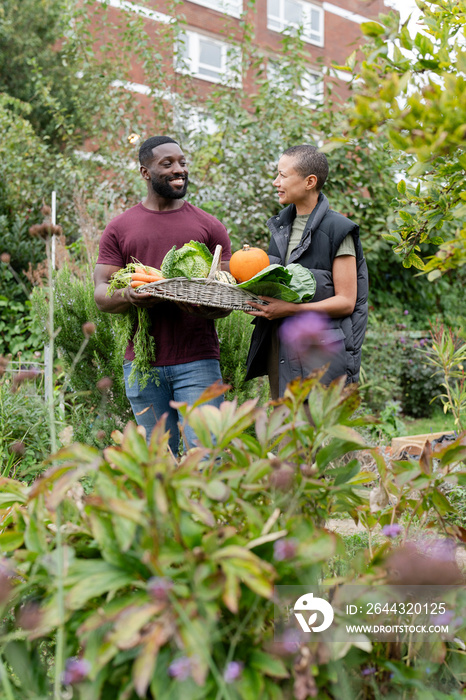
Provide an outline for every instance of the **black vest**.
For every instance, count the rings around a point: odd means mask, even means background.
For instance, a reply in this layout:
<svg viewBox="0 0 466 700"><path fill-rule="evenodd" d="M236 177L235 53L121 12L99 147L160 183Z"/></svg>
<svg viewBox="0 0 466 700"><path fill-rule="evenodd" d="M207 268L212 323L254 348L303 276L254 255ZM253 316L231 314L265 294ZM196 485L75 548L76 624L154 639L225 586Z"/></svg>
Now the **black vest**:
<svg viewBox="0 0 466 700"><path fill-rule="evenodd" d="M351 234L355 243L357 271L357 298L354 311L350 316L330 319L332 339L341 338L341 352L334 355L328 370L322 380L326 384L338 377L346 374L349 382L358 382L361 359L361 349L367 324L368 310L368 272L359 237L359 227L346 217L331 210L327 199L321 192L317 204L310 216L299 244L291 253L288 263L296 262L311 270L316 278L317 286L314 301L319 301L334 295L332 272L334 258L339 247L347 235ZM247 361L246 380L265 374L270 337L280 323L259 318L254 320L255 326ZM296 215L296 206L289 205L276 216L266 222L272 234L268 253L271 263L284 264L293 222ZM280 394L282 396L287 383L297 376L305 376L314 369L312 357L304 361L280 343L279 362Z"/></svg>

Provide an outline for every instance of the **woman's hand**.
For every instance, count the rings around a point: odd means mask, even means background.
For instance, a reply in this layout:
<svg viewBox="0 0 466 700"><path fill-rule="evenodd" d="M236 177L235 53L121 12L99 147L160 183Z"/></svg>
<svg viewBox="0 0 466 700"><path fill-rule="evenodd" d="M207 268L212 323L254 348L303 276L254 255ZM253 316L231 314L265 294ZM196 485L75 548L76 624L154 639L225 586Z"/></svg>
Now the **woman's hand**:
<svg viewBox="0 0 466 700"><path fill-rule="evenodd" d="M267 304L263 305L250 301L247 303L252 306L251 311L245 311L245 313L257 317L264 318L271 320L288 317L297 314L300 305L267 296L260 296L261 299L267 302Z"/></svg>

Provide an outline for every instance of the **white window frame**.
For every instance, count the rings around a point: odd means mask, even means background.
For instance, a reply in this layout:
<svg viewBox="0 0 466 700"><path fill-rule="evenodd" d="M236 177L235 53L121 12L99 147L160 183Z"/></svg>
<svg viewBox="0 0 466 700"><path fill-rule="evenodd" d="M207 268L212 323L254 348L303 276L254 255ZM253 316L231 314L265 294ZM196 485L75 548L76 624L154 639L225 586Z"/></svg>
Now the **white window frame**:
<svg viewBox="0 0 466 700"><path fill-rule="evenodd" d="M201 108L191 105L187 105L175 97L173 108L173 123L178 132L183 132L186 134L197 134L202 133L211 135L217 132L218 128L216 122ZM189 133L185 126L186 122L189 124Z"/></svg>
<svg viewBox="0 0 466 700"><path fill-rule="evenodd" d="M324 10L322 6L307 2L304 0L293 0L302 7L303 21L302 25L303 29L303 39L308 43L323 47L324 45ZM298 29L300 25L287 19L285 15L285 0L276 0L279 4L279 15L272 15L267 2L267 28L276 32L281 32L287 29ZM311 21L312 12L317 12L319 16L319 32L312 30Z"/></svg>
<svg viewBox="0 0 466 700"><path fill-rule="evenodd" d="M317 71L311 70L306 70L304 76L304 83L307 77L315 77L317 81L309 81L309 87L297 91L297 95L303 98L312 105L323 103L324 97L324 86L323 75ZM319 88L315 89L315 84L317 83L318 87Z"/></svg>
<svg viewBox="0 0 466 700"><path fill-rule="evenodd" d="M299 89L294 92L295 96L311 106L321 103L324 99L324 87L323 76L320 72L310 69L305 69L303 77L303 88ZM280 90L281 85L286 89L287 86L284 80L279 80L277 73L278 71L277 63L273 60L269 60L267 66L267 76L269 81L275 83ZM306 89L306 78L317 77L318 86L318 90L312 89L315 83L310 81L308 82L309 87Z"/></svg>
<svg viewBox="0 0 466 700"><path fill-rule="evenodd" d="M188 0L194 3L236 18L240 18L243 11L243 0Z"/></svg>
<svg viewBox="0 0 466 700"><path fill-rule="evenodd" d="M180 66L179 55L184 53L183 47L175 51L175 69L179 72L185 72L197 78L214 83L222 83L227 79L233 87L241 87L241 79L237 72L231 70L232 63L237 62L241 66L241 52L239 48L227 43L199 33L187 29L180 37L187 47L187 55L182 57L183 65ZM201 41L207 41L220 48L221 54L221 65L219 70L216 66L208 66L208 64L202 64L200 60L200 53ZM203 72L204 67L208 70L217 71L217 75L209 75Z"/></svg>

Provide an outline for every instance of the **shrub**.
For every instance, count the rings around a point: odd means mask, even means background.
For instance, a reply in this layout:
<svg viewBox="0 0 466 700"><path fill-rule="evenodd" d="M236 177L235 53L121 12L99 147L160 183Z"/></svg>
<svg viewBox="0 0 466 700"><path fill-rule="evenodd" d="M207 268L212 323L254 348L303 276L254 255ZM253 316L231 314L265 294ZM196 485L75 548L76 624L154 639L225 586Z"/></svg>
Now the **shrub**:
<svg viewBox="0 0 466 700"><path fill-rule="evenodd" d="M8 372L0 380L0 475L31 479L39 471L50 452L51 446L48 430L43 430L47 422L47 408L44 399L42 385L39 378L13 388L12 379Z"/></svg>
<svg viewBox="0 0 466 700"><path fill-rule="evenodd" d="M417 418L428 417L432 416L436 407L432 400L442 391L439 377L434 374L434 368L427 360L424 354L419 350L426 349L432 344L429 340L422 338L413 342L410 338L402 347L402 361L400 370L401 398L401 403L404 414Z"/></svg>
<svg viewBox="0 0 466 700"><path fill-rule="evenodd" d="M185 418L197 433L200 445L176 462L168 451L164 420L159 422L149 446L134 424L129 424L117 444L103 451L78 443L52 456L53 466L31 488L9 479L2 483L0 509L4 530L0 537L1 549L9 555L0 568L4 626L0 641L11 673L10 698L50 697L50 646L57 632L56 674L65 648L68 659L63 680L80 700L193 699L203 700L260 698L264 700L335 696L344 684L346 698L371 697L374 677L385 696L393 692L408 698L412 689L447 687L455 699L460 697L459 666L454 651L462 645L463 631L457 631L458 647L436 636L422 650L414 644L369 643L360 639L335 647L325 641L301 640L289 649L285 638L274 637L274 586L309 586L319 580L326 561L344 552L339 537L316 524L333 513L347 512L371 529L378 523L390 526L391 538L403 530L393 520L411 507L413 489L418 492L417 513L445 513L449 503L439 494L439 483L465 483L465 472L450 473L451 463L466 458L466 448L460 440L436 455L437 473L433 472L433 456L426 454L421 467L404 462L402 478L373 450L383 488L389 489L395 505L369 507L363 485L375 480L376 474L361 472L357 458L334 469L335 460L351 451L366 449L356 429L366 421L353 415L359 403L355 386L345 388L343 380L323 388L318 372L312 378L290 384L286 395L269 413L252 401L241 406L226 401L220 408L200 405L212 394L212 388L192 407L180 407ZM347 583L362 582L373 597L374 589L387 577L386 554L392 549L389 540L374 550L369 536L369 559L359 558L360 569L339 580L339 594ZM417 574L402 547L398 552L398 569L405 578ZM86 497L78 483L86 474L93 479L93 491ZM439 581L447 569L457 571L445 562L434 568ZM424 658L428 658L433 672L426 679ZM35 673L20 673L32 664Z"/></svg>
<svg viewBox="0 0 466 700"><path fill-rule="evenodd" d="M362 349L361 392L365 403L370 410L380 413L389 401L399 401L404 415L416 417L431 417L435 408L431 403L440 391L440 380L434 376L434 369L423 355L422 350L428 348L430 343L421 332L412 330L407 323L379 323L372 320L367 333Z"/></svg>
<svg viewBox="0 0 466 700"><path fill-rule="evenodd" d="M54 275L54 325L57 330L55 342L64 373L66 383L63 388L67 404L70 408L69 419L73 426L76 439L95 443L95 433L106 424L109 428L122 427L132 415L125 393L122 365L124 351L112 314L100 312L95 305L93 280L89 271L81 281L66 265ZM47 343L48 306L46 289L36 288L32 296L34 319L36 325L42 332L43 342ZM95 324L95 331L90 337L78 364L74 369L74 361L84 339L83 325L88 322ZM97 385L100 380L107 377L112 380L111 390L103 395ZM114 422L109 421L108 416L113 416Z"/></svg>
<svg viewBox="0 0 466 700"><path fill-rule="evenodd" d="M371 411L378 412L383 409L388 400L401 400L401 386L399 377L401 357L400 350L393 326L388 324L376 324L372 322L368 329L362 348L361 392L365 403Z"/></svg>

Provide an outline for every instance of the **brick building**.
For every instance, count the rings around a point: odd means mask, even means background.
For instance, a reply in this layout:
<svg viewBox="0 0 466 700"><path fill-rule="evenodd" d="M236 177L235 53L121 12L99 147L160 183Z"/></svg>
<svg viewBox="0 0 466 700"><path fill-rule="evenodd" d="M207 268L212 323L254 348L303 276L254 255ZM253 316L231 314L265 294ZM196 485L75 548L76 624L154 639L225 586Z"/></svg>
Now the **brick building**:
<svg viewBox="0 0 466 700"><path fill-rule="evenodd" d="M189 72L193 78L195 91L200 101L213 84L230 80L232 87L238 80L238 72L233 76L232 67L239 60L244 26L242 19L247 18L253 37L252 42L267 57L267 76L273 80L274 64L279 61L282 50L282 32L301 26L308 66L302 95L311 102L321 100L323 92L323 84L328 78L328 69L333 64L343 65L348 57L357 47L361 37L360 23L378 18L379 13L388 12L383 0L336 0L332 2L317 0L256 0L253 8L247 0L184 0L173 4L173 0L94 0L93 21L98 24L99 10L106 11L114 26L137 19L143 24L148 36L153 38L154 53L159 50L160 27L170 28L174 17L182 17L183 27L182 39L178 34L171 47L165 40L162 51L167 73L180 76ZM138 97L144 106L149 104L144 96L153 95L157 88L146 74L144 63L134 59L121 83ZM336 81L336 90L344 99L348 74L337 70L332 73ZM243 71L241 78L246 92L252 89L254 77ZM176 91L176 79L168 91Z"/></svg>

